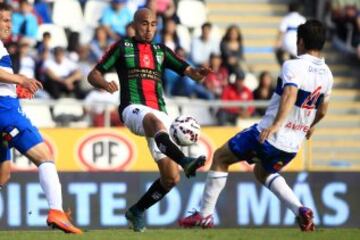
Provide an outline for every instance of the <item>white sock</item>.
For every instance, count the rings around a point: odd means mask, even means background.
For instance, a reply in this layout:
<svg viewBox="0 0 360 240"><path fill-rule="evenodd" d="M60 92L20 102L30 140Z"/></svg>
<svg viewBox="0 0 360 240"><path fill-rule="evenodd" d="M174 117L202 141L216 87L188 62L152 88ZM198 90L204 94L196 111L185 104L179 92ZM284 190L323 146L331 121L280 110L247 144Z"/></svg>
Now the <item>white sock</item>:
<svg viewBox="0 0 360 240"><path fill-rule="evenodd" d="M50 209L54 209L58 210L63 211L62 202L62 193L61 186L56 168L55 164L53 162L49 161L48 162L44 162L40 164L38 168L39 170L39 178L40 184L44 193L45 193L49 206Z"/></svg>
<svg viewBox="0 0 360 240"><path fill-rule="evenodd" d="M265 186L277 196L286 206L287 207L297 216L299 214L298 211L301 206L302 208L302 205L297 197L292 190L287 184L285 180L282 176L277 173L268 176L265 183Z"/></svg>
<svg viewBox="0 0 360 240"><path fill-rule="evenodd" d="M207 176L205 188L203 194L200 211L200 214L204 217L206 217L214 213L215 209L215 206L219 196L226 183L227 178L228 174L227 172L209 171Z"/></svg>

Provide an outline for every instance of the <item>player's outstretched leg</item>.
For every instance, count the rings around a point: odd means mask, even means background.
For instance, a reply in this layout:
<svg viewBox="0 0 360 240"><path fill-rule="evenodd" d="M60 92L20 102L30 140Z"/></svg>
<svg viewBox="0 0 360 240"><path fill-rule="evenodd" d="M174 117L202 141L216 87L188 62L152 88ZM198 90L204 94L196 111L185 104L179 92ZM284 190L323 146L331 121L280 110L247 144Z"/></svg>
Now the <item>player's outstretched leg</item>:
<svg viewBox="0 0 360 240"><path fill-rule="evenodd" d="M63 211L62 204L62 200L61 185L58 176L56 168L54 163L50 161L45 161L47 162L42 162L39 166L39 178L40 184L44 192L49 203L50 209L48 213L47 223L50 227L59 229L67 233L81 234L83 232L77 228L71 223L69 214L67 214Z"/></svg>
<svg viewBox="0 0 360 240"><path fill-rule="evenodd" d="M127 219L131 224L133 230L137 232L141 232L145 231L145 225L144 212L149 208L161 200L180 180L180 175L178 165L168 157L166 157L161 159L157 162L161 177L155 181L147 191L140 199L139 201L128 209L125 215Z"/></svg>
<svg viewBox="0 0 360 240"><path fill-rule="evenodd" d="M313 220L313 214L312 210L303 206L302 205L297 197L290 187L287 184L284 178L278 173L268 174L260 164L256 164L254 171L256 178L272 192L295 214L297 221L302 231L314 231L315 227Z"/></svg>
<svg viewBox="0 0 360 240"><path fill-rule="evenodd" d="M238 161L238 159L230 150L227 144L226 144L215 151L213 163L207 177L205 187L202 198L200 212L196 211L189 216L181 219L178 222L180 226L186 228L199 227L206 228L210 228L214 226L213 214L215 210L215 206L219 196L221 192L225 186L227 180L228 174L228 166L233 163Z"/></svg>
<svg viewBox="0 0 360 240"><path fill-rule="evenodd" d="M204 165L206 160L205 156L201 156L196 158L186 157L177 145L171 140L169 135L162 121L157 118L154 114L149 113L144 116L143 122L143 126L147 137L153 137L155 141L157 146L161 152L181 166L184 170L186 177L190 178L196 176L196 170Z"/></svg>
<svg viewBox="0 0 360 240"><path fill-rule="evenodd" d="M186 157L182 151L179 148L173 141L171 141L169 134L165 131L160 131L155 134L154 138L157 145L160 151L164 154L172 159L182 167L185 173L186 177L191 178L189 177L194 177L196 174L196 170L201 167L204 166L206 160L205 156L200 156L196 158L190 157Z"/></svg>
<svg viewBox="0 0 360 240"><path fill-rule="evenodd" d="M63 211L62 202L62 195L61 186L56 168L54 162L49 160L43 160L46 159L51 159L51 156L47 149L46 145L42 142L29 149L26 153L26 156L34 162L38 167L39 177L39 181L42 189L45 194L50 209L48 213L47 224L52 227L63 231L66 233L80 234L83 232L77 228L71 223L69 214L67 214Z"/></svg>

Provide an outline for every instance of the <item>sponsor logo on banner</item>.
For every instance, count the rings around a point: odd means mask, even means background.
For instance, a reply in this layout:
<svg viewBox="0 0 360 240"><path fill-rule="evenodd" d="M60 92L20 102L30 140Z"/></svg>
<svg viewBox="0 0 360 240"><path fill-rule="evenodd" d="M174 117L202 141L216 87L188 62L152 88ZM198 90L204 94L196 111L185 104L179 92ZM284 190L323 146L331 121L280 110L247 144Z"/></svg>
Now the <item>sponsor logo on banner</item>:
<svg viewBox="0 0 360 240"><path fill-rule="evenodd" d="M116 134L110 133L96 133L88 136L82 140L77 149L78 158L83 166L90 171L119 171L126 170L134 158L134 149L133 145L129 140L122 136Z"/></svg>
<svg viewBox="0 0 360 240"><path fill-rule="evenodd" d="M126 172L119 174L115 172L89 173L70 172L62 174L61 178L64 201L76 214L73 223L80 227L88 229L111 228L126 228L128 224L125 215L126 209L131 206L134 196L139 196L152 184L154 179L158 177L158 173L140 172ZM360 176L359 172L318 172L312 173L302 172L286 174L286 179L289 185L302 203L313 210L315 225L320 228L327 227L337 228L344 227L358 228L360 220L359 209L360 211L358 187ZM230 173L226 186L219 199L213 215L216 226L228 228L249 227L273 227L298 228L293 212L271 192L257 183L252 173ZM15 173L12 180L0 194L0 228L8 230L33 229L46 228L46 221L48 204L38 181L38 174L34 173L23 174ZM177 226L178 219L186 215L194 208L198 208L202 197L207 174L201 172L191 181L184 181L175 187L157 204L147 210L144 218L145 224L151 228L167 228Z"/></svg>
<svg viewBox="0 0 360 240"><path fill-rule="evenodd" d="M12 148L12 160L11 167L12 171L34 171L37 169L36 165L31 162L25 155L23 155L18 151L14 148ZM43 135L45 145L47 146L49 151L54 158L55 159L51 159L54 160L56 159L55 154L55 144L51 142L47 137L46 139Z"/></svg>

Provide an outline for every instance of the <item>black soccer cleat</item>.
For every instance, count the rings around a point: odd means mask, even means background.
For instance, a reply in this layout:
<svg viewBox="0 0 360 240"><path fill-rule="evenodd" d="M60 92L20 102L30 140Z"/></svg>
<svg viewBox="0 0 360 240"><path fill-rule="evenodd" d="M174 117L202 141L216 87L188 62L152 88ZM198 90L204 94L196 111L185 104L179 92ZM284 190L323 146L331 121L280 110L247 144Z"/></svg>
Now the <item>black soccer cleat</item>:
<svg viewBox="0 0 360 240"><path fill-rule="evenodd" d="M145 225L144 213L139 211L136 209L132 207L126 211L125 216L127 220L131 223L131 229L132 229L136 232L143 232L146 230Z"/></svg>
<svg viewBox="0 0 360 240"><path fill-rule="evenodd" d="M187 178L195 177L196 175L196 170L201 167L204 166L206 159L206 157L204 156L200 156L196 158L189 157L185 157L186 164L184 164L183 169L185 174Z"/></svg>

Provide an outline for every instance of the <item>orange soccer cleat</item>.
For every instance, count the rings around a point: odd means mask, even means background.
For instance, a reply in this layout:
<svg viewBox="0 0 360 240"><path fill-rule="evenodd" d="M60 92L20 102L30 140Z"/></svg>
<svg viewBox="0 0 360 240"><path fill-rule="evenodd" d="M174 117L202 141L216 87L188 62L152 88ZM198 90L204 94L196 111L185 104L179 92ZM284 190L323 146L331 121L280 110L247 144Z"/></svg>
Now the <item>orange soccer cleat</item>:
<svg viewBox="0 0 360 240"><path fill-rule="evenodd" d="M70 218L69 214L66 213L62 211L53 209L50 209L48 215L47 222L48 226L53 227L51 228L56 228L65 232L66 233L78 234L82 234L82 231L78 228L77 228L70 222L69 218Z"/></svg>

